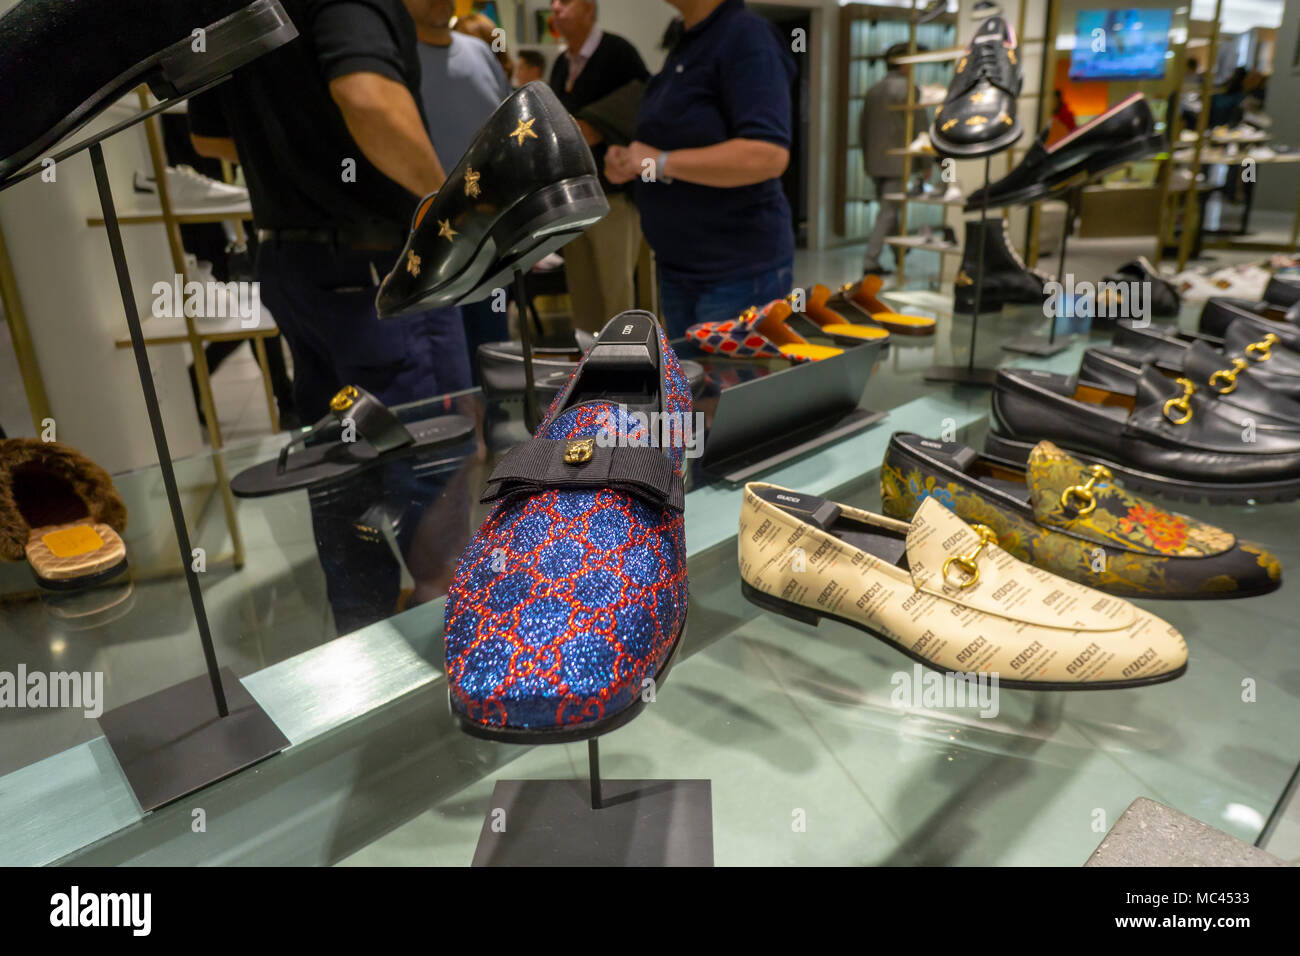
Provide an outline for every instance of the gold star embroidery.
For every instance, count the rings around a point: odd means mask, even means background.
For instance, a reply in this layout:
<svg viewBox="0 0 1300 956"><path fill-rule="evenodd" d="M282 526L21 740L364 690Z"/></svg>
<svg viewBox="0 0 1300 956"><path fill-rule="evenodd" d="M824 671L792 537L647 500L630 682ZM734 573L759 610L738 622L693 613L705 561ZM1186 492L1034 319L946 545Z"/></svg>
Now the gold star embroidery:
<svg viewBox="0 0 1300 956"><path fill-rule="evenodd" d="M997 115L996 120L1007 125L1013 125L1013 120L1004 110Z"/></svg>
<svg viewBox="0 0 1300 956"><path fill-rule="evenodd" d="M1009 60L1012 65L1015 65L1017 62L1015 50L1011 49L1007 49L1007 55Z"/></svg>
<svg viewBox="0 0 1300 956"><path fill-rule="evenodd" d="M976 93L971 98L971 103L981 104L992 101L994 98L994 91L991 89Z"/></svg>
<svg viewBox="0 0 1300 956"><path fill-rule="evenodd" d="M516 130L509 135L513 138L516 138L518 146L522 146L526 138L538 138L537 134L533 131L532 127L536 118L526 120L520 120Z"/></svg>
<svg viewBox="0 0 1300 956"><path fill-rule="evenodd" d="M479 183L481 174L470 167L467 167L465 175L465 193L467 197L476 198L481 195L481 189Z"/></svg>
<svg viewBox="0 0 1300 956"><path fill-rule="evenodd" d="M974 284L973 280L969 276L964 270L960 270L955 280L955 285L962 286L970 286Z"/></svg>
<svg viewBox="0 0 1300 956"><path fill-rule="evenodd" d="M449 241L453 241L455 236L460 234L451 227L450 220L439 220L439 236L445 238Z"/></svg>
<svg viewBox="0 0 1300 956"><path fill-rule="evenodd" d="M421 257L412 250L408 250L407 257L406 270L413 276L419 276L421 269Z"/></svg>
<svg viewBox="0 0 1300 956"><path fill-rule="evenodd" d="M952 128L953 126L957 124L958 120L954 119L949 119L942 125L941 130L945 132Z"/></svg>
<svg viewBox="0 0 1300 956"><path fill-rule="evenodd" d="M971 126L983 125L989 123L988 118L982 115L977 114L971 116L965 121L966 125Z"/></svg>
<svg viewBox="0 0 1300 956"><path fill-rule="evenodd" d="M967 62L967 57L963 56L958 65L956 72L960 73L964 72Z"/></svg>

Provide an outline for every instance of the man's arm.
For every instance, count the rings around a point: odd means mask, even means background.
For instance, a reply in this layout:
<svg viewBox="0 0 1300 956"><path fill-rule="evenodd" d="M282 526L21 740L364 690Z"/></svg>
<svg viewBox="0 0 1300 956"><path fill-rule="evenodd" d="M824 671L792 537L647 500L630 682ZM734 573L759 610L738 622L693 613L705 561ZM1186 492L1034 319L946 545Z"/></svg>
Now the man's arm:
<svg viewBox="0 0 1300 956"><path fill-rule="evenodd" d="M358 72L337 77L329 82L330 94L343 115L347 128L367 159L384 174L417 196L424 196L441 188L446 176L426 130L413 97L405 85L376 73Z"/></svg>

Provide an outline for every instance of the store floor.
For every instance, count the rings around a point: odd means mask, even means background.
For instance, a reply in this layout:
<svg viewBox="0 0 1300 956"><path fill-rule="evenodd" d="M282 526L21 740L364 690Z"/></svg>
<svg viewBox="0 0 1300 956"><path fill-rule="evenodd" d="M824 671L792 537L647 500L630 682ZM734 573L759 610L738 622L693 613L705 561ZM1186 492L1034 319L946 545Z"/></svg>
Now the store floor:
<svg viewBox="0 0 1300 956"><path fill-rule="evenodd" d="M844 840L862 848L861 862L1012 862L1067 857L1100 839L1088 829L1058 838L1050 835L1051 812L1013 838L991 820L982 836L975 808L996 805L999 789L1020 780L1043 805L1078 802L1090 786L1162 796L1160 780L1133 782L1103 742L1122 722L1123 714L1102 714L1062 726L1060 708L1019 695L995 727L916 718L901 725L889 714L888 693L862 690L892 659L887 648L863 649L851 636L806 630L734 605L734 544L692 559L693 596L709 611L691 625L704 646L689 666L676 671L662 703L608 743L604 768L607 777L705 777L713 779L722 862L833 860ZM220 563L203 578L219 658L245 676L335 637L304 495L239 503L248 561L240 573ZM0 661L24 660L53 669L103 670L110 707L199 673L202 668L182 580L175 576L137 584L129 615L86 638L66 629L51 636L49 607L38 601L5 606L0 618ZM583 747L504 749L472 774L432 769L440 787L397 818L397 829L326 858L351 863L466 863L497 777L582 778L587 764ZM214 377L219 415L239 461L259 460L283 441L271 434L252 356L241 349ZM899 344L868 388L868 403L901 411L882 426L937 432L944 424L923 400L934 391L918 374L937 357L930 344ZM0 775L98 735L96 723L64 711L0 713ZM202 462L178 465L187 498L201 517L199 541L214 556L229 551L229 538ZM1092 279L1151 247L1150 240L1074 242L1068 271ZM134 513L154 522L142 530L152 555L165 556L168 544L155 474L121 480ZM854 276L862 247L799 254L795 281L836 283ZM998 345L1035 318L1011 312L981 320L976 361L991 364L1008 358ZM1279 853L1300 859L1300 808L1293 807L1273 833ZM964 361L969 328L958 320L939 344L939 361ZM957 764L963 786L927 784L934 759ZM1275 759L1262 752L1222 755L1229 773ZM1241 829L1258 828L1266 794L1242 803ZM889 767L854 764L863 741L888 756ZM987 407L986 392L952 390L976 414ZM917 787L924 795L913 818L908 790L881 790L888 780ZM790 813L804 811L808 831L791 838ZM1278 692L1295 694L1294 674L1283 674ZM1287 567L1300 567L1300 552L1282 555ZM1249 255L1223 253L1218 262L1246 261ZM1033 839L1064 840L1062 846L1034 846ZM745 788L762 788L761 800L747 798ZM1110 821L1124 808L1104 806ZM1268 616L1285 628L1285 613ZM745 833L767 835L746 843Z"/></svg>

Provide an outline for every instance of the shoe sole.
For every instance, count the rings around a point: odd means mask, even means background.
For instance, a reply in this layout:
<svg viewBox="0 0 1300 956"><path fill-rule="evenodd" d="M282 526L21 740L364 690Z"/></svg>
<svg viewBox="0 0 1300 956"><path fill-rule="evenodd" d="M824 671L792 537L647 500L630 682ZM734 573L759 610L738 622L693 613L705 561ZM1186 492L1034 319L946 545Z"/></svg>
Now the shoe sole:
<svg viewBox="0 0 1300 956"><path fill-rule="evenodd" d="M823 617L867 633L916 662L938 673L954 673L894 642L882 634L856 621L840 616L814 610L759 591L742 579L741 583L742 591L747 600L761 608L816 627ZM1119 681L1083 683L1065 682L1033 682L999 678L998 686L1005 689L1047 691L1115 690L1148 686L1173 680L1183 675L1187 669L1186 663L1177 670L1150 677Z"/></svg>
<svg viewBox="0 0 1300 956"><path fill-rule="evenodd" d="M1172 499L1192 502L1205 501L1212 504L1233 504L1286 502L1300 498L1300 477L1282 482L1248 483L1213 483L1171 478L1135 469L1090 452L1071 448L1058 439L1053 439L1064 451L1088 461L1102 464L1116 474L1130 490L1160 494ZM1007 459L1023 465L1027 463L1030 453L1037 443L1018 441L990 432L985 441L985 454Z"/></svg>
<svg viewBox="0 0 1300 956"><path fill-rule="evenodd" d="M475 250L473 255L461 270L435 287L420 290L381 314L384 319L429 309L474 303L509 285L521 263L531 258L534 262L567 244L608 213L609 207L597 176L587 174L551 184L524 197L502 215ZM467 276L484 275L468 292L453 291Z"/></svg>
<svg viewBox="0 0 1300 956"><path fill-rule="evenodd" d="M205 36L207 52L193 51L193 36L188 36L131 67L103 86L35 142L12 156L0 160L0 183L23 169L53 146L97 116L104 105L117 99L146 82L157 99L164 101L185 97L202 87L295 38L298 31L277 0L255 0L247 6L206 27Z"/></svg>
<svg viewBox="0 0 1300 956"><path fill-rule="evenodd" d="M963 159L980 158L1000 152L1018 142L1024 131L1022 125L1017 117L1011 129L997 138L983 143L960 146L951 143L946 144L942 136L937 136L935 130L931 130L931 143L941 157L949 156Z"/></svg>
<svg viewBox="0 0 1300 956"><path fill-rule="evenodd" d="M639 691L628 706L619 712L594 721L581 723L559 729L532 730L519 728L498 728L474 722L452 708L461 730L470 736L495 742L528 745L574 743L599 737L622 727L641 713L647 702ZM661 690L682 643L686 626L685 615L669 652L653 679L656 694Z"/></svg>
<svg viewBox="0 0 1300 956"><path fill-rule="evenodd" d="M124 556L121 561L111 567L92 574L70 579L50 579L42 577L33 570L33 576L38 586L45 590L56 592L70 592L82 590L112 580L127 570L129 565L128 559Z"/></svg>
<svg viewBox="0 0 1300 956"><path fill-rule="evenodd" d="M1164 149L1166 144L1162 135L1155 134L1131 140L1119 147L1094 154L1045 183L1036 183L989 202L990 208L1018 205L1053 198L1076 186L1083 186L1117 167L1146 158ZM983 201L968 201L963 210L968 213L978 211L983 207Z"/></svg>

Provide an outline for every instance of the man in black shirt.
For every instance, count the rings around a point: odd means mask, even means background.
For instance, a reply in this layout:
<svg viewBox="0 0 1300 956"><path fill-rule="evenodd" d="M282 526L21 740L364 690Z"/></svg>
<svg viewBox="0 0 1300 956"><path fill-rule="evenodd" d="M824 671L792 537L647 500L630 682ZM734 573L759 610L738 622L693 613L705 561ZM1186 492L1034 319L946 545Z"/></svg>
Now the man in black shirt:
<svg viewBox="0 0 1300 956"><path fill-rule="evenodd" d="M404 242L418 198L440 187L446 176L428 136L418 98L420 74L414 26L401 0L285 0L284 5L301 33L298 39L242 69L223 85L190 105L191 129L198 152L242 163L260 239L257 269L263 299L285 335L294 359L295 397L303 420L313 421L327 412L329 399L345 384L362 386L391 406L467 387L468 363L458 309L448 309L380 322L373 306L378 283L390 270Z"/></svg>
<svg viewBox="0 0 1300 956"><path fill-rule="evenodd" d="M190 105L191 134L199 153L242 163L260 239L256 266L262 296L288 343L294 360L294 395L303 420L313 422L327 414L330 399L346 384L362 386L390 407L470 387L469 363L460 309L450 308L379 321L374 304L379 282L391 270L403 246L418 198L441 187L446 176L429 138L419 102L420 74L415 28L402 0L281 0L300 33L298 39L257 60ZM407 511L395 524L402 553L408 553L424 509L439 496L442 479L419 477L408 462L378 468L344 485L313 492L310 499L316 542L339 635L393 614L399 599L400 569L382 537L358 535L368 509L384 500Z"/></svg>
<svg viewBox="0 0 1300 956"><path fill-rule="evenodd" d="M595 158L610 207L608 215L562 249L576 327L597 333L609 318L635 306L633 290L634 275L642 237L638 214L625 186L613 186L603 177L604 155L608 145L598 131L579 117L579 123ZM556 59L549 83L566 109L574 115L632 83L649 80L649 73L637 50L626 39L603 31L596 23L597 7L595 0L551 0L552 20L566 42L566 50ZM635 128L635 107L630 110L628 129Z"/></svg>

